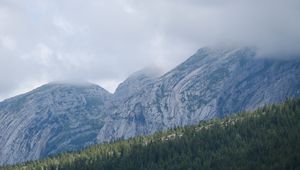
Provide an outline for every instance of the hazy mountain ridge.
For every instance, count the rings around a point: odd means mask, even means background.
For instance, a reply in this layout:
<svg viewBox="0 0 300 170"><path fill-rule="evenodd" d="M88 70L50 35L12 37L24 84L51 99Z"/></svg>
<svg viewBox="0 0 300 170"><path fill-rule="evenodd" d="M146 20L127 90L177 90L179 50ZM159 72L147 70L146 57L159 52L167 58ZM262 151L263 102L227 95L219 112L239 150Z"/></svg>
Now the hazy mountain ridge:
<svg viewBox="0 0 300 170"><path fill-rule="evenodd" d="M149 134L172 127L198 123L201 120L205 120L244 110L252 110L265 104L281 102L287 97L295 97L300 96L300 59L294 59L285 60L269 58L257 58L255 48L201 48L190 58L169 72L159 77L151 71L142 71L131 76L118 87L114 95L96 85L88 84L75 85L60 83L47 84L31 92L0 102L0 158L0 164L20 162L28 160L35 159L68 150L78 149L91 144L117 139Z"/></svg>
<svg viewBox="0 0 300 170"><path fill-rule="evenodd" d="M0 170L26 170L39 169L50 170L54 169L59 170L79 170L77 169L90 170L108 169L111 170L118 169L123 170L142 169L169 170L186 169L251 169L299 169L300 165L300 149L299 145L300 139L300 99L286 100L283 104L266 106L251 112L246 112L220 119L206 121L202 121L196 125L181 127L153 134L149 136L135 137L128 140L122 140L107 144L94 145L79 152L66 153L53 157L42 160L19 164L12 166L0 167Z"/></svg>
<svg viewBox="0 0 300 170"><path fill-rule="evenodd" d="M106 116L106 112L98 112L102 110L108 110L109 100L113 96L100 87L92 84L77 85L61 84L55 84L51 83L36 89L31 92L6 100L1 103L0 118L0 129L1 133L0 138L0 151L1 163L11 163L35 159L46 156L69 150L75 150L91 144L95 143L95 136L102 126L104 117Z"/></svg>
<svg viewBox="0 0 300 170"><path fill-rule="evenodd" d="M119 138L127 138L139 135L144 135L151 134L157 131L177 126L181 126L190 124L194 124L201 120L209 119L244 110L251 110L269 103L274 103L282 101L287 97L294 97L300 95L300 62L298 59L285 61L271 58L257 58L255 49L251 48L219 48L215 49L211 48L202 48L194 55L174 69L150 83L126 101L111 115L107 119L98 136L99 142L107 141Z"/></svg>

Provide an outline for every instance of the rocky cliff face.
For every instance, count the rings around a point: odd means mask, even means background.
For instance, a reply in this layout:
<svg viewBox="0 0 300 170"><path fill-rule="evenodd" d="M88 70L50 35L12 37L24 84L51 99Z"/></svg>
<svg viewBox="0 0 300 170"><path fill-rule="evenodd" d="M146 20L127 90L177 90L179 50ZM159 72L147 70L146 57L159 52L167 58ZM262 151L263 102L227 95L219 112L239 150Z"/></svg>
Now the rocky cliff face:
<svg viewBox="0 0 300 170"><path fill-rule="evenodd" d="M103 119L107 116L105 111L109 110L110 103L109 102L112 95L100 87L92 84L72 85L56 83L45 85L28 93L6 100L0 104L0 164L9 163L22 162L28 160L37 159L64 151L75 150L96 142L96 136L103 125Z"/></svg>
<svg viewBox="0 0 300 170"><path fill-rule="evenodd" d="M171 71L147 84L136 92L134 96L123 102L113 114L106 118L105 124L98 135L97 139L100 142L112 140L120 138L127 138L139 135L145 135L176 126L180 126L197 123L201 120L210 119L216 117L222 117L228 114L245 110L251 110L269 103L274 103L282 101L287 97L293 97L300 96L300 61L296 59L286 60L267 58L257 58L255 49L249 48L230 49L226 48L202 48L198 52L183 63Z"/></svg>
<svg viewBox="0 0 300 170"><path fill-rule="evenodd" d="M255 109L265 104L283 101L287 97L300 97L300 59L287 59L261 58L257 57L255 49L249 48L202 48L194 55L174 69L159 77L151 71L143 71L134 74L121 84L113 95L98 86L90 84L74 85L57 83L45 85L31 92L12 98L0 103L0 164L22 162L27 160L36 159L64 151L80 149L88 145L123 138L127 138L139 135L145 135L176 126L181 126L196 123L203 120L224 116L238 111Z"/></svg>

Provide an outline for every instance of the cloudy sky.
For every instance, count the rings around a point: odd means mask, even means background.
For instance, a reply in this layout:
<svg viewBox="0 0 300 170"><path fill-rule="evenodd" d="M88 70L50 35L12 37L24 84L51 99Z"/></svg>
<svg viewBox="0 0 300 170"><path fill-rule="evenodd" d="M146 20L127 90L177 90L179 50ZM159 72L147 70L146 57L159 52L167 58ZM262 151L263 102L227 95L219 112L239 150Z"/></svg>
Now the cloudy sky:
<svg viewBox="0 0 300 170"><path fill-rule="evenodd" d="M145 67L154 66L158 67L165 71L175 66L190 56L200 47L221 44L255 45L266 53L270 53L294 55L300 52L300 0L294 0L0 0L0 100L32 89L44 83L63 80L88 81L96 83L113 92L117 85L132 73Z"/></svg>

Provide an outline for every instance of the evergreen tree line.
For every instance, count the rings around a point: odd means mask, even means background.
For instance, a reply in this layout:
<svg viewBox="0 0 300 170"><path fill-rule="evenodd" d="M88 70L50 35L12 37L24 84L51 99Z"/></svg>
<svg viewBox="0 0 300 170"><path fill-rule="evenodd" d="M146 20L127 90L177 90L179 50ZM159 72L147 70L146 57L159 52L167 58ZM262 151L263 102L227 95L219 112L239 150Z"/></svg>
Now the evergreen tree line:
<svg viewBox="0 0 300 170"><path fill-rule="evenodd" d="M187 170L212 169L216 170L233 169L245 170L260 169L270 169L287 170L300 169L300 99L289 100L282 104L266 106L253 112L246 112L224 118L201 122L197 125L177 128L164 132L160 132L150 136L142 137L136 137L128 140L118 141L108 144L97 145L78 152L61 154L57 156L43 160L29 162L12 166L8 166L0 168L2 170L91 170L129 170L140 169L151 170L168 169L173 170L180 169Z"/></svg>

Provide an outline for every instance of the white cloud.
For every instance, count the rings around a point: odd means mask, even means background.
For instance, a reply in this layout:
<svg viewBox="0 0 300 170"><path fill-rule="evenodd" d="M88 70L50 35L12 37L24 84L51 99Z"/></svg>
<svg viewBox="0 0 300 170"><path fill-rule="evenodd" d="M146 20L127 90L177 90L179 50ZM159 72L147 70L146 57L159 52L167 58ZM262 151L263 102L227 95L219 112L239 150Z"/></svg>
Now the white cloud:
<svg viewBox="0 0 300 170"><path fill-rule="evenodd" d="M16 48L16 44L15 42L11 37L7 36L1 36L0 34L0 44L5 48L9 50L14 50Z"/></svg>
<svg viewBox="0 0 300 170"><path fill-rule="evenodd" d="M73 35L75 32L74 28L69 22L64 19L60 17L54 17L53 22L53 24L59 28L62 32L62 34L69 35Z"/></svg>
<svg viewBox="0 0 300 170"><path fill-rule="evenodd" d="M156 65L166 71L184 60L199 48L203 46L219 43L234 43L244 45L256 45L266 53L273 53L289 55L294 55L300 53L300 0L213 0L209 1L205 0L153 0L149 1L139 0L101 0L97 1L91 0L82 1L78 0L30 0L23 1L15 0L0 0L0 94L3 98L16 94L19 89L23 89L21 84L34 85L51 81L61 80L92 81L104 86L112 91L120 81L125 79L131 73L150 65Z"/></svg>

